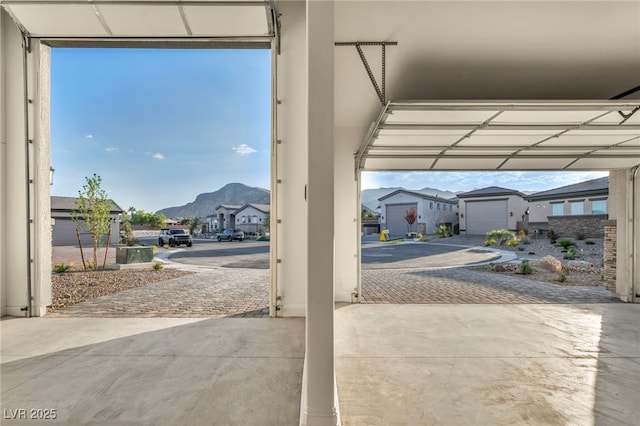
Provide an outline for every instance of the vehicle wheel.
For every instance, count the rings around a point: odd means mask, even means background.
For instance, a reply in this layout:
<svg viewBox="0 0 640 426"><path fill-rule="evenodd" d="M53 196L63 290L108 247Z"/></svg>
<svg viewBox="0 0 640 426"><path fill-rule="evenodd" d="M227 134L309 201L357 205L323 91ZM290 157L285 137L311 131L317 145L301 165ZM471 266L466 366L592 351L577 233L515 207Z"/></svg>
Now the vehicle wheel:
<svg viewBox="0 0 640 426"><path fill-rule="evenodd" d="M239 238L239 241L242 242L243 240L243 238Z"/></svg>
<svg viewBox="0 0 640 426"><path fill-rule="evenodd" d="M221 242L222 240L222 238L221 237L217 237L218 242Z"/></svg>
<svg viewBox="0 0 640 426"><path fill-rule="evenodd" d="M188 248L189 247L192 247L193 243L190 242L186 244Z"/></svg>
<svg viewBox="0 0 640 426"><path fill-rule="evenodd" d="M169 242L169 246L171 247L175 247L175 243L173 239L170 239Z"/></svg>
<svg viewBox="0 0 640 426"><path fill-rule="evenodd" d="M158 242L159 246L162 247L164 246L164 243L162 239L159 239Z"/></svg>

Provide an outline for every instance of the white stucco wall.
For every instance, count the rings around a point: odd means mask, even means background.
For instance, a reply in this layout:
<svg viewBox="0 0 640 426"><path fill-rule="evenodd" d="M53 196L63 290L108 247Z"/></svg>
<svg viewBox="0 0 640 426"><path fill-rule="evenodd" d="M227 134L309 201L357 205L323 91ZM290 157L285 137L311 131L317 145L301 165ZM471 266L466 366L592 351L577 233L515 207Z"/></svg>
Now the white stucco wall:
<svg viewBox="0 0 640 426"><path fill-rule="evenodd" d="M419 216L413 228L419 231L423 229L425 233L430 235L434 234L438 226L442 223L451 223L452 226L458 223L458 213L457 203L442 199L423 198L407 193L400 192L381 201L381 216L385 218L380 221L383 228L387 227L386 219L388 218L386 209L388 205L413 203L417 204L417 212ZM437 208L438 204L441 204L441 210Z"/></svg>
<svg viewBox="0 0 640 426"><path fill-rule="evenodd" d="M262 211L255 208L251 206L249 206L239 211L237 211L235 216L236 222L236 226L239 226L248 224L255 225L253 224L264 225L266 214ZM249 217L251 218L249 222Z"/></svg>
<svg viewBox="0 0 640 426"><path fill-rule="evenodd" d="M339 127L335 129L334 160L334 166L335 180L334 184L335 208L334 226L335 230L335 297L337 302L352 302L352 292L360 293L359 270L360 254L360 210L359 187L356 179L353 154L365 136L365 128Z"/></svg>

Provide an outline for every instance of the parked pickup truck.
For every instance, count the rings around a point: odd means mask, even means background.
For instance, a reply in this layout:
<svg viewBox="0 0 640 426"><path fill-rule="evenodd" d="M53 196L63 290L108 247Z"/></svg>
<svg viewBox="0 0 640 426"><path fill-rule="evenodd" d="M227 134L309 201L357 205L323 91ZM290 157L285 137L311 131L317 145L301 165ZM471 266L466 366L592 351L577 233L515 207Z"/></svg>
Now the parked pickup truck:
<svg viewBox="0 0 640 426"><path fill-rule="evenodd" d="M187 247L191 247L193 244L192 237L187 230L181 229L172 229L164 228L160 230L158 242L161 247L167 244L172 247L178 246L184 243Z"/></svg>

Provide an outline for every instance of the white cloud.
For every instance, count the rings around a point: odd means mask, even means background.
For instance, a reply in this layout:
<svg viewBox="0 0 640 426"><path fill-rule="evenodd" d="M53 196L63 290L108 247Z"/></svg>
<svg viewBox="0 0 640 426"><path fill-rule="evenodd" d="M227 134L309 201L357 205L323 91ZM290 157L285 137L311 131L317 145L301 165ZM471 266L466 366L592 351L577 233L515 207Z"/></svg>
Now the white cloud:
<svg viewBox="0 0 640 426"><path fill-rule="evenodd" d="M242 156L245 156L256 152L258 151L246 144L240 144L242 145L234 146L232 149L237 153Z"/></svg>
<svg viewBox="0 0 640 426"><path fill-rule="evenodd" d="M157 152L152 155L152 158L160 160L164 160L165 158L165 156L161 153Z"/></svg>
<svg viewBox="0 0 640 426"><path fill-rule="evenodd" d="M119 148L115 147L109 147L105 148L105 151L110 152L114 152L119 150Z"/></svg>
<svg viewBox="0 0 640 426"><path fill-rule="evenodd" d="M84 137L86 137L86 139L93 139L93 135L92 134L88 134Z"/></svg>

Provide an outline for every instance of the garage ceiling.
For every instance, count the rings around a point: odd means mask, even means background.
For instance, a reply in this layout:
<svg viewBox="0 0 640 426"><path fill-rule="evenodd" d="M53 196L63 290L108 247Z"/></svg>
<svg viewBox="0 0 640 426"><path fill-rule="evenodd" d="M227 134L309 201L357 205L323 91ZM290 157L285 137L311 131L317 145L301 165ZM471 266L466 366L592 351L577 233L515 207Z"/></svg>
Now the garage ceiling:
<svg viewBox="0 0 640 426"><path fill-rule="evenodd" d="M0 0L0 4L7 10L21 27L24 33L32 37L47 38L119 38L142 37L146 38L183 37L247 38L254 37L274 37L276 29L273 24L274 4L269 0L110 0Z"/></svg>
<svg viewBox="0 0 640 426"><path fill-rule="evenodd" d="M415 101L387 102L356 155L356 168L365 171L437 170L601 170L624 169L640 165L640 100L625 101L534 101L446 102Z"/></svg>

